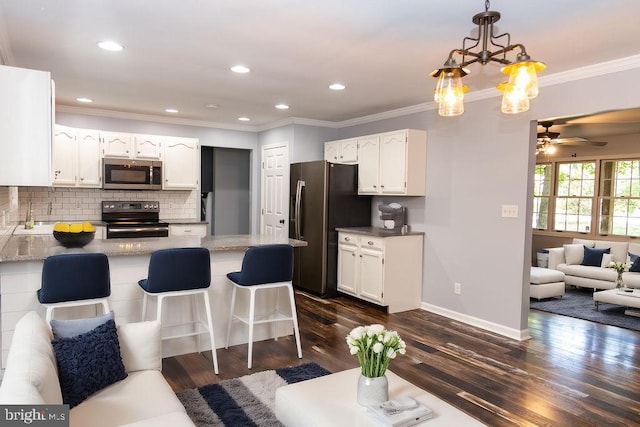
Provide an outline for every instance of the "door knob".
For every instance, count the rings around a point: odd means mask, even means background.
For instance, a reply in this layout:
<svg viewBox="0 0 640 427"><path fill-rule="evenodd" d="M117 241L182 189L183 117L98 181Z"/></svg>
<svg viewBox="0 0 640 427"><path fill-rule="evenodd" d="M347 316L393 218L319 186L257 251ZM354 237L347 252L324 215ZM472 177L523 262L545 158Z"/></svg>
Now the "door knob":
<svg viewBox="0 0 640 427"><path fill-rule="evenodd" d="M283 219L279 220L280 225L281 224L284 224L286 222L284 221L286 220Z"/></svg>

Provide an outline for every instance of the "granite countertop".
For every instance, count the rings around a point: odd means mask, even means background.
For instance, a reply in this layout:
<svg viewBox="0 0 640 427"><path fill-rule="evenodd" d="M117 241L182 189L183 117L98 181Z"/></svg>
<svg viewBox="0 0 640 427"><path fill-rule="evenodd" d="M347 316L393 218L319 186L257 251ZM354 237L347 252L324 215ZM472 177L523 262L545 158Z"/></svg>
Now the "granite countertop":
<svg viewBox="0 0 640 427"><path fill-rule="evenodd" d="M109 256L147 255L158 249L185 247L207 247L211 252L234 251L244 251L250 246L278 243L284 243L296 246L307 246L306 242L299 240L258 235L232 235L200 237L196 236L183 236L152 238L118 239L95 239L83 248L76 248L70 249L63 247L52 235L12 235L0 252L0 263L9 262L37 261L56 254L83 252L104 253Z"/></svg>
<svg viewBox="0 0 640 427"><path fill-rule="evenodd" d="M410 232L402 233L398 231L390 230L382 228L372 227L338 227L335 231L353 233L366 235L376 237L381 237L383 238L388 237L405 236L424 235L424 232Z"/></svg>

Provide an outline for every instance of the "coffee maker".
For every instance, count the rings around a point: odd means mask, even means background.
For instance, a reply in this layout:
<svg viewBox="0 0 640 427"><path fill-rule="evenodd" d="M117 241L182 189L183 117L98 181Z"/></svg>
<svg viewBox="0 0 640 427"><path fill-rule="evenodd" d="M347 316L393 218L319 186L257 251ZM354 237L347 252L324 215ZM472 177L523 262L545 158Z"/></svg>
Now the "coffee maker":
<svg viewBox="0 0 640 427"><path fill-rule="evenodd" d="M380 220L382 220L384 229L389 231L400 232L406 231L406 208L399 204L394 202L395 203L380 203L378 206Z"/></svg>

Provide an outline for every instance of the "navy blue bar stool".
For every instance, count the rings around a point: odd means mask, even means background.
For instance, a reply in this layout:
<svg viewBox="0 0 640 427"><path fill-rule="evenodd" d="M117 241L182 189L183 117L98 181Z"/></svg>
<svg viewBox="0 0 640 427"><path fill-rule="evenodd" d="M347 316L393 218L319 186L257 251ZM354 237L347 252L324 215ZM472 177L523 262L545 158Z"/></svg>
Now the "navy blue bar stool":
<svg viewBox="0 0 640 427"><path fill-rule="evenodd" d="M210 254L208 249L198 247L190 248L162 249L152 253L149 264L148 277L137 282L143 291L142 321L146 320L147 302L148 296L157 296L157 312L156 319L162 321L162 310L164 298L187 296L192 296L193 319L188 324L193 326L192 332L163 335L162 339L166 340L189 336L197 336L197 351L200 351L200 335L208 332L210 338L214 372L218 374L218 366L212 318L208 292L211 280L211 273ZM204 303L207 320L206 324L200 321L197 312L196 296L202 296ZM163 325L165 332L171 326L179 325Z"/></svg>
<svg viewBox="0 0 640 427"><path fill-rule="evenodd" d="M46 308L46 321L50 322L53 317L53 313L55 308L101 304L106 315L110 310L107 298L110 294L110 275L108 259L106 255L101 253L81 253L77 254L63 254L47 257L43 263L41 287L37 292L38 301Z"/></svg>
<svg viewBox="0 0 640 427"><path fill-rule="evenodd" d="M248 325L249 329L248 346L248 369L252 368L252 354L254 325L284 321L292 321L297 347L298 357L302 359L302 354L294 294L292 285L294 252L292 245L282 244L274 244L248 248L244 256L242 264L241 271L228 273L227 277L233 286L230 315L227 328L226 347L228 349L232 322L238 320ZM255 310L256 291L261 290L274 289L278 292L282 288L287 289L290 302L290 313L282 313L279 308L279 294L276 295L276 303L275 310L268 315L256 319ZM237 289L250 291L250 300L248 318L235 313L236 293Z"/></svg>

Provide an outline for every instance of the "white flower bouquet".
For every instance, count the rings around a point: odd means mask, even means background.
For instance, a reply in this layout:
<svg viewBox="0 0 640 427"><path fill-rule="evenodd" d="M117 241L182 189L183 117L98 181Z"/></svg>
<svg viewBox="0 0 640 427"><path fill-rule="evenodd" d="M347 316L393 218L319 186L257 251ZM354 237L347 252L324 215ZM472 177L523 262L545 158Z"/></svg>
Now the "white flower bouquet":
<svg viewBox="0 0 640 427"><path fill-rule="evenodd" d="M383 325L377 324L365 326L360 326L353 329L346 338L351 354L357 357L361 367L361 374L366 377L370 378L381 377L385 374L391 360L395 358L397 354L406 354L406 345L397 332L386 330Z"/></svg>
<svg viewBox="0 0 640 427"><path fill-rule="evenodd" d="M607 267L610 268L614 269L618 274L618 276L622 276L620 275L625 271L627 271L628 267L627 263L619 262L615 262L611 261Z"/></svg>

